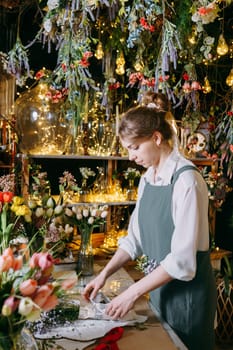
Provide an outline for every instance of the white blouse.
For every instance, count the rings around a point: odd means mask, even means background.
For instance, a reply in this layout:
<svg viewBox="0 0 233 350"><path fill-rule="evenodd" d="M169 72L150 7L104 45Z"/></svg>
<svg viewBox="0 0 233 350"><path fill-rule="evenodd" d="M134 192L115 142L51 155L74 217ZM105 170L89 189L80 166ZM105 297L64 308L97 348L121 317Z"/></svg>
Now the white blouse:
<svg viewBox="0 0 233 350"><path fill-rule="evenodd" d="M209 234L208 211L208 190L204 179L198 171L187 170L180 175L175 184L172 199L172 215L175 227L171 242L171 248L169 254L160 263L170 276L177 279L186 281L190 280L195 276L196 270L196 251L207 251L209 248ZM155 175L155 171L153 167L148 168L144 175L141 177L138 190L138 200L130 219L127 236L119 239L119 247L127 252L133 260L143 254L141 243L138 221L138 210L140 201L145 185L145 180L155 186L169 185L172 176L177 170L186 165L193 165L193 163L185 158L175 150L169 156L160 171Z"/></svg>

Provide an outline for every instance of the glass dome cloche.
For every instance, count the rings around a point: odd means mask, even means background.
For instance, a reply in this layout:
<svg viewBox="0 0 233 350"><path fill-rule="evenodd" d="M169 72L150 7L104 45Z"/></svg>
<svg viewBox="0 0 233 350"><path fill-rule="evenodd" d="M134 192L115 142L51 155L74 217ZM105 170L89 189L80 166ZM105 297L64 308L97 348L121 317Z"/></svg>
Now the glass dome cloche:
<svg viewBox="0 0 233 350"><path fill-rule="evenodd" d="M61 91L52 90L46 83L39 82L35 87L24 92L18 97L15 104L16 120L16 124L18 132L20 152L31 154L56 155L64 154L70 152L70 146L73 141L73 136L72 119L66 111L64 107L64 101Z"/></svg>

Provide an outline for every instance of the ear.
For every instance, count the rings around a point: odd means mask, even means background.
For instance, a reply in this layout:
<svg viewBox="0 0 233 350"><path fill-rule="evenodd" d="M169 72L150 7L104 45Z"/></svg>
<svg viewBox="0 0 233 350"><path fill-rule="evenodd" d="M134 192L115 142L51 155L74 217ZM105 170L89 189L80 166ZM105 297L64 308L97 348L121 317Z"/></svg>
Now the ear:
<svg viewBox="0 0 233 350"><path fill-rule="evenodd" d="M154 132L152 137L154 142L155 142L157 146L160 146L162 142L162 136L160 132L156 131Z"/></svg>

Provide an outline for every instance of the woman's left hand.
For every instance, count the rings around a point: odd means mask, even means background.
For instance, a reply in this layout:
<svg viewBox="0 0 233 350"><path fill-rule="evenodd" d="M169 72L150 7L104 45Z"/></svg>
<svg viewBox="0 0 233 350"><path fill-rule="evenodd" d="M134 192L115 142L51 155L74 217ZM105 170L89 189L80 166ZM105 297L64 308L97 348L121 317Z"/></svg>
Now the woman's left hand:
<svg viewBox="0 0 233 350"><path fill-rule="evenodd" d="M121 318L123 318L133 307L136 300L135 296L132 290L129 288L118 296L116 297L106 306L105 313L109 316L114 320Z"/></svg>

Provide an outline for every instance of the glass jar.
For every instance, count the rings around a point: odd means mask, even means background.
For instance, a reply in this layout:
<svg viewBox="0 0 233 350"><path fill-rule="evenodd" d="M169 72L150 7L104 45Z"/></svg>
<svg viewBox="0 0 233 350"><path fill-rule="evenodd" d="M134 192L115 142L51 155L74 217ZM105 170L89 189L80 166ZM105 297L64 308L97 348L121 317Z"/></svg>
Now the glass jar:
<svg viewBox="0 0 233 350"><path fill-rule="evenodd" d="M23 93L16 101L16 124L19 136L19 143L20 151L24 153L50 155L48 154L55 155L64 154L70 151L70 145L72 142L72 122L70 119L69 115L62 107L62 99L55 103L51 97L51 93L47 84L43 83L39 83L33 88Z"/></svg>

